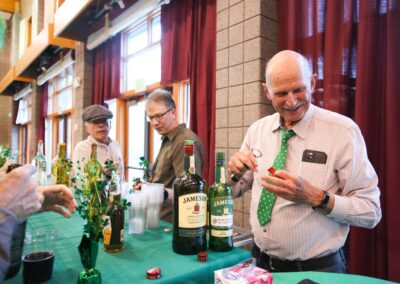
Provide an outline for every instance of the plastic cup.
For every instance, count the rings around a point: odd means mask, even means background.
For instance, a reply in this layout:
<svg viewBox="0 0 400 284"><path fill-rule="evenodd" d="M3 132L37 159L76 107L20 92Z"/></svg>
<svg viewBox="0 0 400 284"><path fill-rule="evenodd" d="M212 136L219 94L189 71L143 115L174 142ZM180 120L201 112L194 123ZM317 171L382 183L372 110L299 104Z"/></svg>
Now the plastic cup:
<svg viewBox="0 0 400 284"><path fill-rule="evenodd" d="M142 190L146 195L147 201L147 205L146 228L158 228L160 224L160 212L161 208L164 198L164 185L157 183L150 183L148 184L142 184Z"/></svg>
<svg viewBox="0 0 400 284"><path fill-rule="evenodd" d="M129 208L129 213L128 234L142 234L145 232L146 224L146 218L147 210L146 197L145 193L139 191L135 191L134 193L127 196L129 201L131 202L131 206Z"/></svg>
<svg viewBox="0 0 400 284"><path fill-rule="evenodd" d="M26 228L26 221L24 221L24 222L18 225L17 229L14 233L12 240L11 251L11 262L7 273L6 278L7 279L13 278L18 273L20 269L23 250L24 240Z"/></svg>
<svg viewBox="0 0 400 284"><path fill-rule="evenodd" d="M52 229L38 229L26 233L25 237L24 254L22 258L23 266L23 275L24 283L41 283L51 280L55 255L54 248L59 235L57 231Z"/></svg>

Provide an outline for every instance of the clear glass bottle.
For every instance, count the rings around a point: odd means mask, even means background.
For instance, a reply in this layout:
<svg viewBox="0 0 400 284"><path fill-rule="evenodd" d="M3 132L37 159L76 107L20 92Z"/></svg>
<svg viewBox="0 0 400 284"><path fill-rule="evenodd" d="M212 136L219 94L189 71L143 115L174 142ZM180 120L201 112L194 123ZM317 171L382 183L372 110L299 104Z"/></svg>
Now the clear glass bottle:
<svg viewBox="0 0 400 284"><path fill-rule="evenodd" d="M109 194L108 192L109 204L106 213L105 220L106 218L106 224L103 231L103 236L104 250L107 252L118 252L123 250L124 244L124 209L121 202L121 191L120 178L118 174L113 171L112 176L109 187Z"/></svg>
<svg viewBox="0 0 400 284"><path fill-rule="evenodd" d="M43 153L43 140L39 140L38 142L37 153L34 158L34 164L36 168L36 179L39 185L46 185L47 183L46 165L46 161L45 157Z"/></svg>
<svg viewBox="0 0 400 284"><path fill-rule="evenodd" d="M226 182L226 177L225 154L219 151L216 155L215 182L209 189L209 226L210 230L209 245L209 249L216 251L230 251L233 247L233 242L232 238L233 230L233 197L231 188Z"/></svg>
<svg viewBox="0 0 400 284"><path fill-rule="evenodd" d="M52 167L51 169L52 179L52 183L55 184L63 184L67 186L70 186L70 178L72 167L72 163L68 160L66 158L66 144L61 142L59 145L57 159L53 161Z"/></svg>
<svg viewBox="0 0 400 284"><path fill-rule="evenodd" d="M174 205L173 246L173 251L179 254L190 255L206 250L207 246L206 232L207 228L206 224L207 220L207 185L205 180L196 172L195 163L195 153L196 149L194 140L185 140L184 151L184 163L183 174L175 179L173 184L174 192Z"/></svg>

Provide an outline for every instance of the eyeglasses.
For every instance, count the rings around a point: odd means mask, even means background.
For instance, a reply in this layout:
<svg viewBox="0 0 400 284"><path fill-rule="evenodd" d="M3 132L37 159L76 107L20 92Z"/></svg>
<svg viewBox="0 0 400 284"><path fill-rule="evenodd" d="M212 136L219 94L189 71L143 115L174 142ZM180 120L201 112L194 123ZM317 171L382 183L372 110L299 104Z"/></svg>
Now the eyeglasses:
<svg viewBox="0 0 400 284"><path fill-rule="evenodd" d="M149 122L150 122L154 119L158 121L160 121L163 117L166 114L173 109L175 108L171 108L162 113L153 115L154 116L146 116L146 120Z"/></svg>

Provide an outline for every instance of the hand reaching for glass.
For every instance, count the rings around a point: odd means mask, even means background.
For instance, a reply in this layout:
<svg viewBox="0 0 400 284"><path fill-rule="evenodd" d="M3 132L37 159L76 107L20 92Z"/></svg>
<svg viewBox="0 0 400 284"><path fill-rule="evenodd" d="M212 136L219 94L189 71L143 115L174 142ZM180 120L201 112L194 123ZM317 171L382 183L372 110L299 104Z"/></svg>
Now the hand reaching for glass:
<svg viewBox="0 0 400 284"><path fill-rule="evenodd" d="M73 193L69 188L64 185L52 185L50 186L40 186L36 189L38 193L43 195L44 199L40 211L53 211L59 213L67 218L71 217L71 212L72 214L77 206Z"/></svg>
<svg viewBox="0 0 400 284"><path fill-rule="evenodd" d="M29 216L39 211L54 211L59 213L66 217L70 217L76 206L72 191L68 187L61 185L38 186L31 177L36 171L35 167L31 165L26 165L14 169L9 173L0 176L0 208L12 212L18 219L21 224L24 220ZM0 172L4 172L4 166L0 171ZM6 163L5 167L9 166L9 163Z"/></svg>

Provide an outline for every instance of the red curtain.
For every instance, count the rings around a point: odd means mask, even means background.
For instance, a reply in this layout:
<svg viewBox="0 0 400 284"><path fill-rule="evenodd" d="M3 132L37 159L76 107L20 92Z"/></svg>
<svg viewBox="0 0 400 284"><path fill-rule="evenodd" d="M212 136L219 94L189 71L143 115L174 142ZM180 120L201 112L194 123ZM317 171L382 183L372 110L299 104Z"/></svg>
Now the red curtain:
<svg viewBox="0 0 400 284"><path fill-rule="evenodd" d="M400 173L398 162L400 155L400 133L397 125L400 120L400 97L398 93L400 89L400 2L385 0L376 1L360 1L360 17L358 31L357 69L357 78L355 108L355 118L362 131L366 141L369 156L379 176L379 184L381 191L381 204L383 212L383 219L374 231L352 228L350 238L350 253L354 261L350 261L350 270L356 273L371 275L395 281L400 283L400 214L399 197Z"/></svg>
<svg viewBox="0 0 400 284"><path fill-rule="evenodd" d="M211 184L214 180L215 130L215 97L216 77L215 73L216 67L216 0L174 0L168 5L162 6L161 16L162 36L161 44L162 46L162 83L167 84L172 82L190 79L191 103L191 128L200 138L205 146L206 156L203 172L203 177Z"/></svg>
<svg viewBox="0 0 400 284"><path fill-rule="evenodd" d="M352 117L354 112L355 62L356 38L354 34L356 28L357 6L358 1L354 0L344 1L284 0L278 2L278 11L280 20L278 25L279 37L278 45L280 50L287 49L295 50L306 56L313 66L313 72L318 74L317 87L314 96L315 104L323 107Z"/></svg>
<svg viewBox="0 0 400 284"><path fill-rule="evenodd" d="M120 95L120 79L121 45L121 34L117 34L116 36L108 40L93 51L93 83L92 104L104 104L105 100L116 98Z"/></svg>
<svg viewBox="0 0 400 284"><path fill-rule="evenodd" d="M352 227L349 244L349 273L362 274L396 281L400 281L400 222L398 218L400 215L399 198L395 191L400 183L400 172L395 162L400 156L398 148L400 144L400 135L395 125L400 119L400 98L394 94L400 87L400 59L398 52L400 45L400 2L385 0L340 1L306 0L302 1L280 0L278 4L279 24L279 48L296 50L309 58L318 77L315 103L324 107L355 118L362 131L367 145L369 157L379 176L380 184L383 219L375 229L369 230Z"/></svg>

